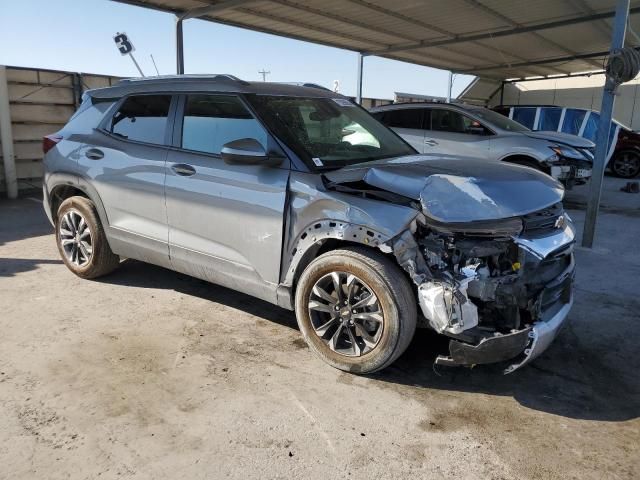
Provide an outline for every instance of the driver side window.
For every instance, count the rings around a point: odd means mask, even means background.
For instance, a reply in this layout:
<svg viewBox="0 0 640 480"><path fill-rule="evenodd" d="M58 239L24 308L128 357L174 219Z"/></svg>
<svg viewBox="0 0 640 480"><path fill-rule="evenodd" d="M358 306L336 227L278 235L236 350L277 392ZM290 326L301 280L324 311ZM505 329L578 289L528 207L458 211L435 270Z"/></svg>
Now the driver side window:
<svg viewBox="0 0 640 480"><path fill-rule="evenodd" d="M484 135L488 133L485 127L480 122L458 112L446 109L434 109L432 112L432 130L445 132L478 135Z"/></svg>
<svg viewBox="0 0 640 480"><path fill-rule="evenodd" d="M262 144L263 148L267 151L267 135L263 127L250 113L238 97L233 96L217 95L188 95L185 105L182 132L182 148L206 153L219 154L222 148L226 143L243 138L253 138Z"/></svg>

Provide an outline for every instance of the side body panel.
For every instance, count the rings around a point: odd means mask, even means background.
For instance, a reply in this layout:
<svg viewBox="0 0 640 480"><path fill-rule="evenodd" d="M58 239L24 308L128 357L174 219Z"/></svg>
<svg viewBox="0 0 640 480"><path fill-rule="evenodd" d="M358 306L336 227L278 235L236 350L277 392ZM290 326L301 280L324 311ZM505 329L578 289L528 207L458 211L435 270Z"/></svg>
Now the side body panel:
<svg viewBox="0 0 640 480"><path fill-rule="evenodd" d="M194 168L196 173L190 176L181 176L169 168L166 181L166 196L170 250L172 268L190 275L271 301L275 302L279 274L282 245L284 214L289 168L273 168L256 165L228 165L221 159L211 155L175 150L169 153L168 165L185 164Z"/></svg>
<svg viewBox="0 0 640 480"><path fill-rule="evenodd" d="M164 195L164 187L166 172L166 147L125 142L97 131L78 145L76 152L80 177L87 179L102 200L109 223L110 243L114 252L120 255L164 266L169 266L168 233ZM87 152L92 149L98 149L105 155L100 159L92 159L87 156Z"/></svg>
<svg viewBox="0 0 640 480"><path fill-rule="evenodd" d="M408 143L420 153L425 153L425 131L421 129L400 128L394 127L391 129L399 135Z"/></svg>

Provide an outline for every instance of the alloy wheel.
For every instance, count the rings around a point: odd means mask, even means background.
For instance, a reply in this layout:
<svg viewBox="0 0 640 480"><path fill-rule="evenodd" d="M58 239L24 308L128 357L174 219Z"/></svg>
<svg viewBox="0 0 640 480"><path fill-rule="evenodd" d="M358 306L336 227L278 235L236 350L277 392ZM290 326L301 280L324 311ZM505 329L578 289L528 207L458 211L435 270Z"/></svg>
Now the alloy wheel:
<svg viewBox="0 0 640 480"><path fill-rule="evenodd" d="M614 172L618 175L625 178L631 178L637 175L640 171L640 157L633 153L629 152L625 152L615 157L613 167Z"/></svg>
<svg viewBox="0 0 640 480"><path fill-rule="evenodd" d="M73 264L82 267L86 266L90 262L92 255L92 235L89 226L83 216L77 210L69 210L63 216L59 223L58 230L59 240L65 255L68 261Z"/></svg>
<svg viewBox="0 0 640 480"><path fill-rule="evenodd" d="M316 335L322 339L332 351L345 356L362 356L375 348L381 339L384 326L384 315L377 297L371 288L362 280L353 274L345 272L332 272L323 276L314 284L309 297L308 309L312 325Z"/></svg>

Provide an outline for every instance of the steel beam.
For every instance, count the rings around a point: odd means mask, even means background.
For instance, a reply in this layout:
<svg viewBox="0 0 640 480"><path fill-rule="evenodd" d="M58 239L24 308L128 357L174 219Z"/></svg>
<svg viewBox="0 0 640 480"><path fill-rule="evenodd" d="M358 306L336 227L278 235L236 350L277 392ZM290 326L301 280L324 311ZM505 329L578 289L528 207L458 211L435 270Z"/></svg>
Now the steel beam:
<svg viewBox="0 0 640 480"><path fill-rule="evenodd" d="M600 57L605 57L610 52L606 51L599 51L601 52L596 52L574 55L542 59L515 63L507 63L473 67L465 70L461 70L460 73L477 75L477 72L524 67L530 66L543 65L553 63L566 62L574 60L582 60Z"/></svg>
<svg viewBox="0 0 640 480"><path fill-rule="evenodd" d="M592 248L594 237L599 207L607 153L609 132L615 100L615 94L617 86L608 76L604 88L600 112L600 118L596 138L596 146L593 171L590 183L590 191L582 239L582 247ZM629 0L618 0L617 2L613 28L613 32L610 51L624 47L624 43L629 12Z"/></svg>
<svg viewBox="0 0 640 480"><path fill-rule="evenodd" d="M363 74L363 64L364 56L362 53L358 53L357 74L357 87L356 102L360 105L362 105L362 96Z"/></svg>
<svg viewBox="0 0 640 480"><path fill-rule="evenodd" d="M184 46L183 23L183 18L179 16L176 19L176 73L180 75L184 74Z"/></svg>
<svg viewBox="0 0 640 480"><path fill-rule="evenodd" d="M615 13L610 11L591 15L585 15L573 18L533 25L524 26L498 31L479 34L465 35L458 35L454 37L435 41L426 40L412 44L391 47L366 53L373 55L380 55L416 49L447 46L459 43L491 39L520 34L533 32L583 23L593 22L597 20L604 20L614 17ZM640 7L635 7L629 10L629 14L640 13Z"/></svg>
<svg viewBox="0 0 640 480"><path fill-rule="evenodd" d="M235 8L248 4L257 2L254 0L223 0L214 4L195 9L189 10L176 15L176 70L177 74L184 74L184 40L183 21L188 19L197 18Z"/></svg>

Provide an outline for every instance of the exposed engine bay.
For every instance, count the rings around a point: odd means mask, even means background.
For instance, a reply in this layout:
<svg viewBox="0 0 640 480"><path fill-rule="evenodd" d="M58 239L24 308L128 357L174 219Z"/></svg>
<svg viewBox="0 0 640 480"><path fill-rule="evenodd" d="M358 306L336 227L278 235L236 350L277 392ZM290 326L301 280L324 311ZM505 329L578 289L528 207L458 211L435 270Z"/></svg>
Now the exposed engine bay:
<svg viewBox="0 0 640 480"><path fill-rule="evenodd" d="M452 175L443 169L417 180L412 171L416 166L411 165L398 168L371 168L361 172L351 170L342 174L339 181L329 186L334 190L395 203L404 203L420 212L402 232L379 246L382 251L393 255L415 284L422 325L450 338L450 356L439 356L435 363L447 365L470 365L515 360L504 372L510 373L539 355L551 342L564 322L572 303L574 229L570 219L563 209L561 189L552 194L524 178L492 177L487 165L483 177Z"/></svg>
<svg viewBox="0 0 640 480"><path fill-rule="evenodd" d="M522 218L523 228L527 234L521 238L520 233L509 236L504 232L496 234L501 222L497 222L493 231L459 231L431 222L424 216L419 216L410 231L395 239L392 249L399 262L411 276L417 287L418 300L426 326L452 338L451 357L438 357L436 363L453 365L460 364L491 363L511 358L525 349L532 341L531 330L536 323L544 321L546 313L553 307L570 303L573 272L572 233L562 231L561 236L568 235L566 241L550 254L542 248L535 249L535 237L569 228L561 204L556 205ZM475 349L465 349L462 344L483 345L483 353ZM492 349L487 346L500 339L498 348Z"/></svg>

